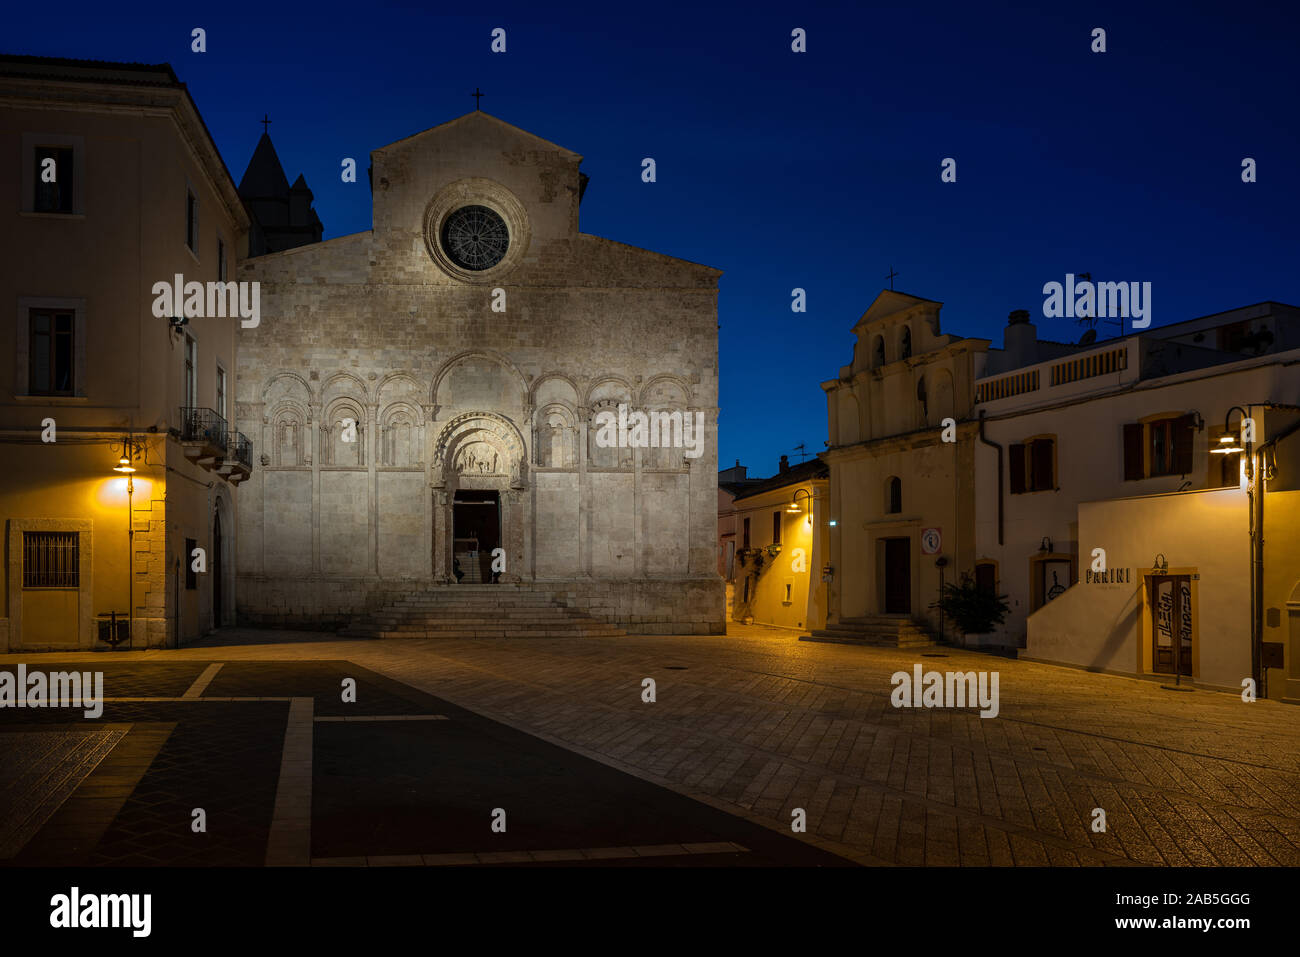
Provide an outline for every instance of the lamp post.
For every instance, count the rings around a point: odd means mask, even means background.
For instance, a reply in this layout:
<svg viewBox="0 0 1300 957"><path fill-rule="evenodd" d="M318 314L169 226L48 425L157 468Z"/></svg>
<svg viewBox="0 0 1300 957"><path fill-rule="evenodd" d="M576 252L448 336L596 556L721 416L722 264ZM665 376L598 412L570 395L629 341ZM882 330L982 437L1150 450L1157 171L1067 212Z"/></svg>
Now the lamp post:
<svg viewBox="0 0 1300 957"><path fill-rule="evenodd" d="M133 648L133 625L134 613L133 590L133 560L134 556L133 541L133 474L136 470L131 465L131 448L129 436L123 438L123 453L113 471L127 475L128 511L128 638L130 647Z"/></svg>
<svg viewBox="0 0 1300 957"><path fill-rule="evenodd" d="M1267 694L1262 665L1262 628L1259 619L1262 605L1263 549L1262 535L1263 485L1256 480L1257 471L1252 450L1256 428L1247 410L1239 406L1233 406L1225 414L1224 435L1219 438L1219 447L1210 451L1215 454L1244 454L1244 469L1247 482L1248 526L1251 553L1250 562L1250 628L1252 677L1261 694ZM1240 434L1234 433L1230 426L1232 411L1239 411Z"/></svg>

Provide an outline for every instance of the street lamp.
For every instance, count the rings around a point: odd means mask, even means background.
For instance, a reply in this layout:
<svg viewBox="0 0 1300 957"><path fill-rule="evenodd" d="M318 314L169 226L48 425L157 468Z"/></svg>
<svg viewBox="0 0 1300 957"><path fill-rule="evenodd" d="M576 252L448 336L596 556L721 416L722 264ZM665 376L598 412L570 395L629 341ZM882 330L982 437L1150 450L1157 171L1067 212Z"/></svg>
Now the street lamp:
<svg viewBox="0 0 1300 957"><path fill-rule="evenodd" d="M1248 451L1246 446L1249 439L1245 425L1248 418L1246 411L1241 406L1232 406L1225 415L1224 433L1219 439L1219 447L1210 450L1212 454L1234 454ZM1233 431L1230 424L1231 414L1234 410L1239 411L1241 415L1242 430L1240 434Z"/></svg>
<svg viewBox="0 0 1300 957"><path fill-rule="evenodd" d="M133 567L134 552L133 543L133 474L136 470L131 464L131 445L129 436L123 438L123 453L113 471L127 475L128 511L128 636L129 644L133 649L133 620L134 616L133 585L134 572Z"/></svg>
<svg viewBox="0 0 1300 957"><path fill-rule="evenodd" d="M803 510L799 503L799 497L801 493L807 497L811 504L812 496L811 491L801 488L796 490L793 496L792 501L786 508L786 512L790 514L800 514ZM811 512L809 510L808 521L811 522Z"/></svg>

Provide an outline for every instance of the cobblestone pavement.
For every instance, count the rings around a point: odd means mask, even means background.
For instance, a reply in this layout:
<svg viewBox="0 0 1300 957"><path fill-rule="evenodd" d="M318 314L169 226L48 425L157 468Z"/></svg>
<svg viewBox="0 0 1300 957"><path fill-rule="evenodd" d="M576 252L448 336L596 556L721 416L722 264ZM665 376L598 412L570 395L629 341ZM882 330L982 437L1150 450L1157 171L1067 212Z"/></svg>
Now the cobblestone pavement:
<svg viewBox="0 0 1300 957"><path fill-rule="evenodd" d="M593 639L346 641L294 632L286 644L267 631L230 629L192 649L122 654L124 662L350 661L375 673L787 836L795 808L807 811L806 841L861 863L916 865L1300 865L1300 708L1206 691L1171 693L1153 682L1094 674L946 648L900 651L800 642L789 632L741 626L726 637L636 637ZM919 664L937 671L998 671L1000 714L982 719L976 709L896 709L890 704L891 675ZM655 703L642 701L642 681L649 676L657 684ZM1095 808L1105 810L1106 831L1091 830ZM220 694L220 673L207 694ZM71 656L104 661L104 655Z"/></svg>

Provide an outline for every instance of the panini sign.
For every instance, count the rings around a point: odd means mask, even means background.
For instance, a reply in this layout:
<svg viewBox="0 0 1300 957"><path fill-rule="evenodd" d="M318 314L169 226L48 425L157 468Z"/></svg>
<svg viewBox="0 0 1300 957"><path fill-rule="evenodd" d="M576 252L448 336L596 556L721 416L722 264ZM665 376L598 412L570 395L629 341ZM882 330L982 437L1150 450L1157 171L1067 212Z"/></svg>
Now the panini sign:
<svg viewBox="0 0 1300 957"><path fill-rule="evenodd" d="M1104 571L1095 572L1090 569L1085 571L1085 583L1092 584L1131 584L1131 568L1110 568Z"/></svg>

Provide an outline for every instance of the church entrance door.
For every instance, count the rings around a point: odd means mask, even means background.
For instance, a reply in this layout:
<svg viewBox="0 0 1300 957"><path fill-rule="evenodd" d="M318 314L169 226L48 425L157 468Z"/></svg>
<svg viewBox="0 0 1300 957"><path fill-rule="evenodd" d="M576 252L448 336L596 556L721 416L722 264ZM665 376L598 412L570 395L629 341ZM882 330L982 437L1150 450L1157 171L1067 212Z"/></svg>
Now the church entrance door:
<svg viewBox="0 0 1300 957"><path fill-rule="evenodd" d="M491 570L493 549L501 547L500 493L496 490L459 489L455 493L453 503L453 576L462 584L493 582L494 578ZM461 575L454 575L458 564Z"/></svg>
<svg viewBox="0 0 1300 957"><path fill-rule="evenodd" d="M885 614L907 614L911 612L910 549L910 538L889 538L884 540L884 598L883 605Z"/></svg>

